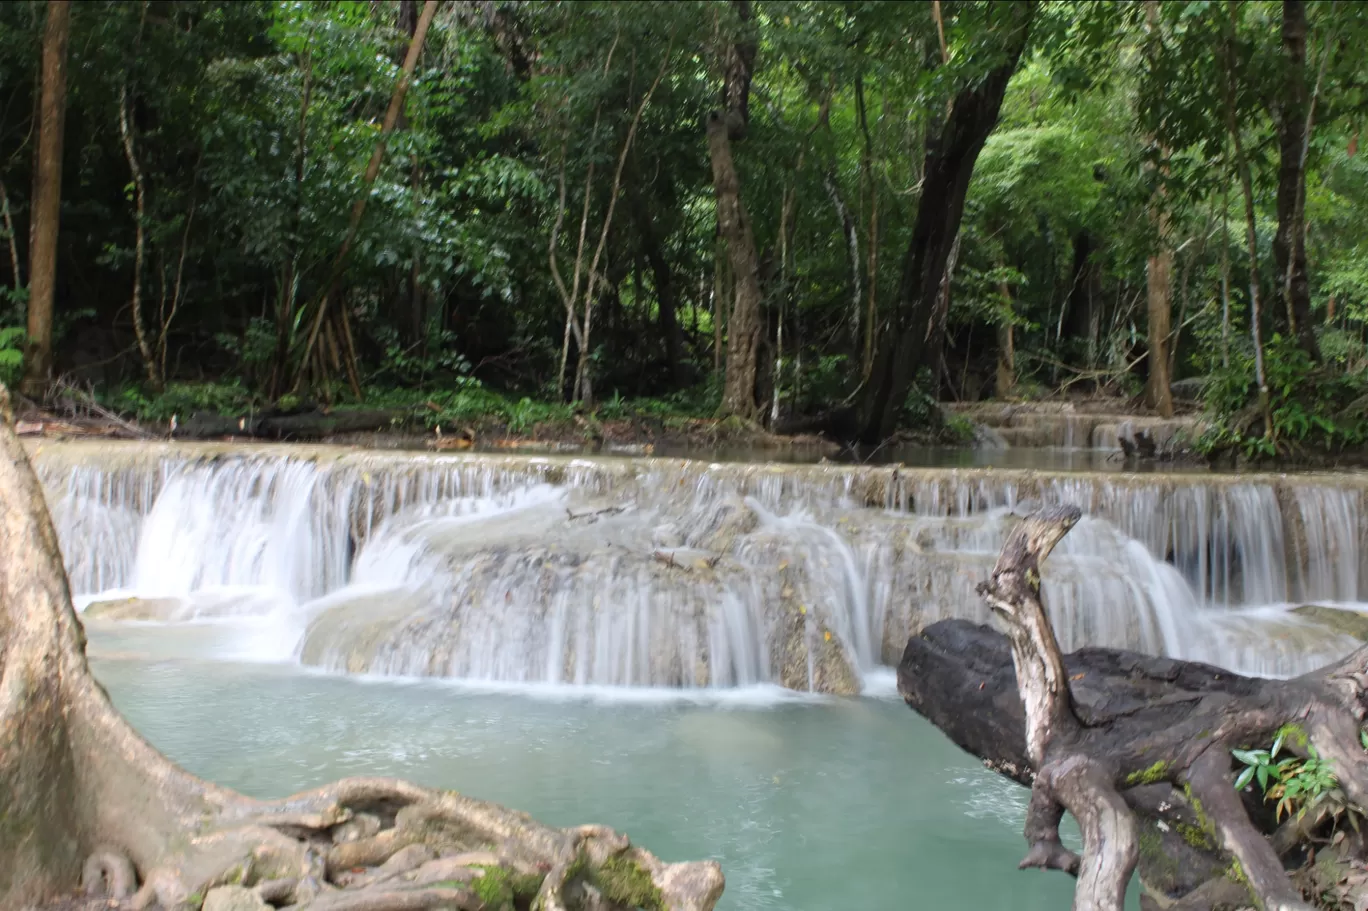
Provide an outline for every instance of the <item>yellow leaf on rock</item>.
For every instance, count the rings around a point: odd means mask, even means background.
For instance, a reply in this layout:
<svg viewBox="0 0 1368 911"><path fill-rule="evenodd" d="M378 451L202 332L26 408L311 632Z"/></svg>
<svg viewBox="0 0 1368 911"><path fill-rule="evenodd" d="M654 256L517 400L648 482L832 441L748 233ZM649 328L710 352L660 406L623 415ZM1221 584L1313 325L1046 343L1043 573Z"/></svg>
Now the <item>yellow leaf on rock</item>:
<svg viewBox="0 0 1368 911"><path fill-rule="evenodd" d="M799 610L800 614L806 614L807 610L806 605L800 605Z"/></svg>
<svg viewBox="0 0 1368 911"><path fill-rule="evenodd" d="M780 572L788 568L789 564L788 560L784 560L779 563L778 568Z"/></svg>
<svg viewBox="0 0 1368 911"><path fill-rule="evenodd" d="M831 633L828 631L824 631L824 640L829 642L831 639Z"/></svg>

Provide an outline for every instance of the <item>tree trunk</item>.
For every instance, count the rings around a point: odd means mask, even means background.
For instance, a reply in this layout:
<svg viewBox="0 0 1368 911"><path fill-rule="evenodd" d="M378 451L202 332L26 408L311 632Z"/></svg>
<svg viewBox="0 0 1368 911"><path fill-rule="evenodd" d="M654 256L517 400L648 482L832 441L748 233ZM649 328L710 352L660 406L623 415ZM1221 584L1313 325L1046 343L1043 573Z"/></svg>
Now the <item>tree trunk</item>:
<svg viewBox="0 0 1368 911"><path fill-rule="evenodd" d="M748 127L748 98L757 46L752 38L743 34L725 48L723 110L709 113L706 129L716 200L718 230L725 243L734 282L735 295L727 325L725 382L720 412L752 422L760 416L761 409L757 399L762 296L757 253L751 224L741 199L740 184L732 154L731 142L743 138ZM749 0L734 0L733 4L742 30L748 28L752 15Z"/></svg>
<svg viewBox="0 0 1368 911"><path fill-rule="evenodd" d="M1284 0L1282 7L1283 80L1280 96L1275 108L1280 160L1276 202L1278 226L1273 248L1290 335L1314 359L1320 358L1312 323L1304 221L1305 163L1310 127L1306 66L1307 21L1304 0Z"/></svg>
<svg viewBox="0 0 1368 911"><path fill-rule="evenodd" d="M66 69L71 7L69 0L48 0L41 61L40 118L36 148L29 274L30 286L27 320L28 339L21 392L36 399L45 393L52 378L52 334L56 276L57 245L60 216L63 147L66 96Z"/></svg>
<svg viewBox="0 0 1368 911"><path fill-rule="evenodd" d="M1368 771L1358 733L1368 705L1368 646L1333 666L1292 680L1249 679L1209 666L1096 647L1062 656L1041 599L1041 563L1081 516L1077 508L1058 505L1024 519L1011 531L989 581L978 589L1007 630L1007 637L961 620L940 621L909 640L898 670L898 687L905 701L988 767L1032 789L1025 830L1029 850L1021 866L1062 870L1077 876L1074 911L1120 911L1137 859L1148 890L1162 893L1165 905L1182 896L1217 893L1233 869L1243 878L1230 907L1252 903L1261 908L1309 911L1278 853L1309 845L1314 824L1289 821L1269 841L1254 824L1231 780L1232 750L1271 745L1289 723L1308 738L1290 751L1304 756L1311 747L1332 764L1346 803L1361 810L1368 804ZM1085 848L1081 857L1062 845L1057 828L1066 808L1079 820ZM1213 907L1194 899L1176 907Z"/></svg>
<svg viewBox="0 0 1368 911"><path fill-rule="evenodd" d="M1265 425L1265 437L1272 438L1274 431L1271 412L1270 392L1266 378L1262 340L1262 311L1258 262L1256 220L1250 166L1244 151L1236 107L1234 33L1237 13L1235 0L1227 0L1228 16L1223 44L1224 67L1223 82L1224 105L1228 131L1232 140L1235 164L1243 195L1247 252L1249 265L1250 326L1254 349L1256 379L1258 398Z"/></svg>
<svg viewBox="0 0 1368 911"><path fill-rule="evenodd" d="M999 324L997 331L998 341L998 352L995 379L995 396L999 399L1005 399L1010 396L1016 384L1014 341L1014 327L1011 317L1012 303L1011 290L1005 281L999 284L999 291L1008 310L1008 318Z"/></svg>
<svg viewBox="0 0 1368 911"><path fill-rule="evenodd" d="M647 204L638 196L635 201L634 214L640 237L641 250L651 270L657 298L659 331L662 339L666 366L671 383L676 390L686 385L682 359L683 338L677 315L678 304L674 278L655 221Z"/></svg>
<svg viewBox="0 0 1368 911"><path fill-rule="evenodd" d="M1174 411L1172 398L1169 347L1171 331L1172 289L1172 271L1173 253L1166 241L1160 239L1161 248L1148 258L1146 271L1148 311L1148 359L1149 368L1146 386L1146 404L1164 417L1172 417ZM1166 224L1167 219L1160 215L1158 219L1160 224Z"/></svg>
<svg viewBox="0 0 1368 911"><path fill-rule="evenodd" d="M1004 59L976 83L958 92L938 135L928 137L917 213L890 319L879 334L873 364L858 410L857 438L864 443L878 443L893 433L901 409L921 367L937 368L940 352L928 349L938 327L937 311L950 253L959 230L966 194L978 155L997 121L1006 88L1026 44L1035 8L1034 2L1013 3L1003 47Z"/></svg>
<svg viewBox="0 0 1368 911"><path fill-rule="evenodd" d="M851 303L850 307L852 363L859 357L861 346L861 310L863 305L862 266L859 250L858 234L854 219L841 195L833 173L824 174L824 185L831 200L843 233L850 256L851 284Z"/></svg>
<svg viewBox="0 0 1368 911"><path fill-rule="evenodd" d="M1147 281L1148 371L1145 394L1146 404L1165 418L1173 416L1169 349L1172 313L1172 276L1173 254L1168 235L1168 218L1166 194L1163 181L1167 176L1167 151L1157 140L1153 140L1159 147L1160 160L1153 169L1154 186L1149 200L1149 217L1155 236L1155 248L1147 260L1146 277ZM1158 0L1146 0L1147 54L1152 66L1162 43Z"/></svg>
<svg viewBox="0 0 1368 911"><path fill-rule="evenodd" d="M136 154L126 80L119 97L118 124L123 151L133 179L134 195L135 238L133 274L130 309L136 342L151 391L160 393L164 385L145 325L142 303L142 281L145 257L146 186L144 176ZM139 34L134 47L134 57L141 42L142 23L140 23ZM143 6L143 22L146 18L147 2Z"/></svg>
<svg viewBox="0 0 1368 911"><path fill-rule="evenodd" d="M722 893L723 877L716 862L666 864L606 827L552 828L493 804L392 779L350 779L277 801L257 801L193 777L157 752L116 711L88 668L83 628L72 607L58 546L38 482L11 424L7 391L0 385L0 640L0 791L4 797L0 844L0 907L17 908L67 894L83 880L89 892L123 900L135 890L134 907L186 908L221 884L238 883L280 903L343 911L486 907L476 894L458 883L474 864L500 866L516 877L519 899L555 911L588 906L591 887L618 906L638 906L643 885L661 907L675 911L710 911ZM427 861L410 875L387 878L375 869L403 849ZM443 852L484 852L480 859L437 858Z"/></svg>
<svg viewBox="0 0 1368 911"><path fill-rule="evenodd" d="M1094 249L1093 240L1087 231L1081 231L1073 239L1073 258L1070 289L1066 305L1067 313L1064 322L1064 332L1067 338L1084 339L1084 366L1089 370L1095 370L1097 365L1099 315L1096 311L1097 283L1097 267L1091 260Z"/></svg>
<svg viewBox="0 0 1368 911"><path fill-rule="evenodd" d="M727 325L725 381L721 412L754 421L760 413L755 394L757 377L762 293L759 278L759 262L750 221L741 201L739 181L731 154L731 145L725 119L715 113L709 119L707 132L717 203L718 228L724 239L731 268L735 292Z"/></svg>
<svg viewBox="0 0 1368 911"><path fill-rule="evenodd" d="M411 340L420 346L424 355L428 354L426 325L427 319L425 293L421 281L421 267L419 251L415 249L412 263L403 281L405 285L404 296L408 311ZM419 6L417 0L400 0L396 20L398 31L408 37L410 45L416 33L419 17ZM417 155L411 157L410 186L415 197L419 196L422 180L422 170ZM407 119L402 109L396 129L402 130L407 127ZM395 64L402 65L404 58L404 52L396 52Z"/></svg>

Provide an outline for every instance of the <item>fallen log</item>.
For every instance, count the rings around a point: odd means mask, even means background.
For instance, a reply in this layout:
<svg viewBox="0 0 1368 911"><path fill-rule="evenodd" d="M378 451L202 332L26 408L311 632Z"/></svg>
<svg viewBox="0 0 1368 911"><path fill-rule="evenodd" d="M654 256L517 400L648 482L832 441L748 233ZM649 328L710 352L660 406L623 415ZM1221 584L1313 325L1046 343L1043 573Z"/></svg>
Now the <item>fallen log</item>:
<svg viewBox="0 0 1368 911"><path fill-rule="evenodd" d="M1281 852L1267 836L1278 822L1255 783L1237 789L1233 750L1257 749L1284 739L1291 754L1328 762L1336 784L1320 796L1351 815L1368 807L1368 764L1361 732L1367 706L1368 647L1332 666L1290 681L1247 678L1212 666L1093 647L1062 655L1040 598L1040 564L1080 517L1076 507L1051 507L1022 520L1009 536L992 575L978 590L1003 624L1006 635L962 621L941 621L909 640L898 669L898 688L905 701L986 766L1031 788L1025 830L1028 848L1021 866L1062 870L1077 877L1074 911L1119 911L1137 864L1155 907L1212 908L1237 897L1266 911L1303 911L1311 908L1288 872L1305 858L1306 837L1282 839ZM1066 810L1076 817L1084 840L1082 856L1063 846L1058 827ZM1340 850L1361 849L1361 841L1339 837Z"/></svg>
<svg viewBox="0 0 1368 911"><path fill-rule="evenodd" d="M385 431L411 420L411 415L407 412L377 409L324 411L318 410L290 413L240 415L236 417L207 413L195 413L178 422L171 433L174 437L187 440L213 439L228 436L245 437L278 441L317 441L337 434Z"/></svg>

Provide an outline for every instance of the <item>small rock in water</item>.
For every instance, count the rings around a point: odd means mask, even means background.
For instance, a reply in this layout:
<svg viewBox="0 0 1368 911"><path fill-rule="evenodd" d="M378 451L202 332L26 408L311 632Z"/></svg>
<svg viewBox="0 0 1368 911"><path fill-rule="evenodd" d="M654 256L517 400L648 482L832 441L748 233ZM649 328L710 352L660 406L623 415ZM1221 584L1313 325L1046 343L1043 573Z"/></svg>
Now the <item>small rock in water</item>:
<svg viewBox="0 0 1368 911"><path fill-rule="evenodd" d="M684 542L683 536L673 523L666 523L656 527L652 533L652 544L658 548L675 548L682 547Z"/></svg>
<svg viewBox="0 0 1368 911"><path fill-rule="evenodd" d="M271 907L260 898L255 891L239 886L223 886L210 890L206 895L202 907L203 911L272 911Z"/></svg>

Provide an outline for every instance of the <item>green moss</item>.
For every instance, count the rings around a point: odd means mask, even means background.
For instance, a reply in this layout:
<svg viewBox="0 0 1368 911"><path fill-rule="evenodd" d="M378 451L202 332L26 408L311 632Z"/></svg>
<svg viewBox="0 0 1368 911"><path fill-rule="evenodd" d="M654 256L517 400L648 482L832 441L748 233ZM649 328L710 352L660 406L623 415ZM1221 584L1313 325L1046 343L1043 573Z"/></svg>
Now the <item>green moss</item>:
<svg viewBox="0 0 1368 911"><path fill-rule="evenodd" d="M1134 772L1127 776L1125 783L1129 786L1157 783L1166 779L1168 772L1168 764L1163 761L1158 761L1146 769Z"/></svg>
<svg viewBox="0 0 1368 911"><path fill-rule="evenodd" d="M1176 823L1176 830L1188 844L1200 850L1208 851L1215 850L1219 847L1216 828L1204 811L1200 800L1192 793L1190 785L1184 783L1183 790L1185 797L1197 820L1197 826Z"/></svg>
<svg viewBox="0 0 1368 911"><path fill-rule="evenodd" d="M1231 863L1225 873L1226 877L1233 882L1249 886L1249 882L1245 873L1238 859L1232 858Z"/></svg>
<svg viewBox="0 0 1368 911"><path fill-rule="evenodd" d="M1212 850L1216 847L1206 833L1197 827L1177 822L1175 829L1185 842L1197 850L1206 851Z"/></svg>
<svg viewBox="0 0 1368 911"><path fill-rule="evenodd" d="M524 905L536 895L541 886L543 877L535 874L523 874L502 866L485 866L473 868L484 872L468 885L481 900L488 911L514 911L521 900ZM462 883L444 884L456 887L465 887Z"/></svg>
<svg viewBox="0 0 1368 911"><path fill-rule="evenodd" d="M1288 723L1279 728L1274 738L1292 742L1304 750L1309 745L1309 736L1301 726L1294 723Z"/></svg>
<svg viewBox="0 0 1368 911"><path fill-rule="evenodd" d="M590 871L589 880L609 900L633 909L643 909L647 911L665 911L662 895L645 869L635 862L620 854L609 858L599 867Z"/></svg>
<svg viewBox="0 0 1368 911"><path fill-rule="evenodd" d="M186 900L187 907L194 909L201 908L204 902L204 898L203 894L196 892L188 896Z"/></svg>

